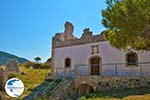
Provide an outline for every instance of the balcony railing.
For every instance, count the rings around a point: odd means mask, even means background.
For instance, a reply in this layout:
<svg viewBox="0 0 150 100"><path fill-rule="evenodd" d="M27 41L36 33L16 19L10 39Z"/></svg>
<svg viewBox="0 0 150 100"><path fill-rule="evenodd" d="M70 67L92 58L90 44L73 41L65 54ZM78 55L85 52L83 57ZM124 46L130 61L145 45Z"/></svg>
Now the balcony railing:
<svg viewBox="0 0 150 100"><path fill-rule="evenodd" d="M67 68L68 69L62 68L58 68L54 71L56 71L56 76L63 77L70 77L81 76L85 76L92 75L91 70L92 70L91 66L94 67L94 66L98 66L99 68L97 69L100 69L95 71L99 71L97 75L96 73L97 77L98 75L103 77L114 76L118 76L135 77L150 77L150 62L139 62L138 64L134 65L127 65L124 63L113 63L98 65L99 64L95 64L89 65L91 64L85 64L75 65L73 69Z"/></svg>
<svg viewBox="0 0 150 100"><path fill-rule="evenodd" d="M63 77L70 78L74 78L75 76L75 70L70 68L56 68L55 73L55 77L60 78L65 78Z"/></svg>

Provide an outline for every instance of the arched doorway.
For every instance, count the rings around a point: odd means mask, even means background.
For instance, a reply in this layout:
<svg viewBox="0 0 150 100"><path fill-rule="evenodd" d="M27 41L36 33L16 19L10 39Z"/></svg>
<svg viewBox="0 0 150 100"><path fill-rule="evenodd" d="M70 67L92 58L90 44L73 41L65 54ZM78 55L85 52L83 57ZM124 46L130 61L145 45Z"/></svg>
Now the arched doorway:
<svg viewBox="0 0 150 100"><path fill-rule="evenodd" d="M90 66L91 71L90 69L91 75L100 75L100 70L101 62L101 58L98 56L93 56L95 57L91 57L89 60Z"/></svg>
<svg viewBox="0 0 150 100"><path fill-rule="evenodd" d="M92 88L93 87L87 84L81 84L77 89L77 97L80 97L84 95L93 93L94 91L94 89Z"/></svg>

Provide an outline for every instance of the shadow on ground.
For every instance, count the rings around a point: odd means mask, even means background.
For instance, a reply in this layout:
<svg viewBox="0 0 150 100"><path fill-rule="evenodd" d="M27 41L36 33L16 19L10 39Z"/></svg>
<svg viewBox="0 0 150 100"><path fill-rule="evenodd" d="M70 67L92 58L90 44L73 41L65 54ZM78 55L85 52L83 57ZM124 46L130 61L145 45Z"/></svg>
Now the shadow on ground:
<svg viewBox="0 0 150 100"><path fill-rule="evenodd" d="M150 87L144 87L140 88L128 89L117 90L113 90L108 92L103 92L97 91L91 94L88 94L84 96L81 97L84 98L111 98L122 99L128 96L141 95L150 94Z"/></svg>

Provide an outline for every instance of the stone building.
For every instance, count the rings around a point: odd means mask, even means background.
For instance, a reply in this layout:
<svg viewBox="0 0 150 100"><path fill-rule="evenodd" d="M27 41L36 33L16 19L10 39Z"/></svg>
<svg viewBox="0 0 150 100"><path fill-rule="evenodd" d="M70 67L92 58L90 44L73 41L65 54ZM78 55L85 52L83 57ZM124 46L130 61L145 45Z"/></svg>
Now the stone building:
<svg viewBox="0 0 150 100"><path fill-rule="evenodd" d="M150 62L150 52L146 51L142 52L133 50L134 49L130 48L129 47L127 51L121 50L119 50L115 48L110 45L109 41L105 40L103 33L101 33L97 35L93 35L93 32L88 28L84 29L83 32L82 37L78 38L73 35L74 28L71 22L66 22L64 26L65 28L64 32L60 33L56 33L55 35L52 39L52 71L54 76L58 75L63 76L64 74L67 78L68 76L81 75L85 75L83 76L91 75L112 76L150 76L150 66L149 68Z"/></svg>
<svg viewBox="0 0 150 100"><path fill-rule="evenodd" d="M111 46L109 42L104 38L104 34L103 32L93 36L93 32L88 28L84 28L82 35L79 39L73 35L74 27L72 23L68 22L66 22L64 26L64 32L58 33L56 33L54 37L52 39L52 54L51 63L52 75L53 77L64 78L71 78L69 77L73 78L73 85L72 83L73 90L70 91L74 92L75 97L80 97L85 94L90 93L91 93L98 90L101 91L118 90L116 89L130 88L149 87L150 85L150 78L149 80L150 74L150 52L148 51L140 52L142 51L137 51L129 47L126 51L124 50L119 50ZM67 82L63 84L66 84L66 85L63 86L67 86Z"/></svg>

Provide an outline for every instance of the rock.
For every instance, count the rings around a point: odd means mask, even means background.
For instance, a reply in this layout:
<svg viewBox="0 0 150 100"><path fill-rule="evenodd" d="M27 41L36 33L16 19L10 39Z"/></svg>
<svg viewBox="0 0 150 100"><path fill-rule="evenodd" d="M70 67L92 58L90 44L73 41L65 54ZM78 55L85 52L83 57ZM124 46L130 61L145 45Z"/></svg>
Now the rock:
<svg viewBox="0 0 150 100"><path fill-rule="evenodd" d="M26 75L26 73L24 72L19 73L22 75Z"/></svg>
<svg viewBox="0 0 150 100"><path fill-rule="evenodd" d="M10 73L13 72L19 73L19 69L17 60L15 59L13 59L9 61L6 65L5 71Z"/></svg>
<svg viewBox="0 0 150 100"><path fill-rule="evenodd" d="M0 68L0 91L2 89L3 77L3 70L4 69ZM0 100L1 100L1 99L0 98Z"/></svg>
<svg viewBox="0 0 150 100"><path fill-rule="evenodd" d="M8 73L6 72L1 68L0 69L0 90L3 90L4 88L5 82L7 81L8 77ZM0 100L1 100L1 99L0 98Z"/></svg>
<svg viewBox="0 0 150 100"><path fill-rule="evenodd" d="M10 98L7 98L5 94L4 93L0 91L0 100L10 100Z"/></svg>

